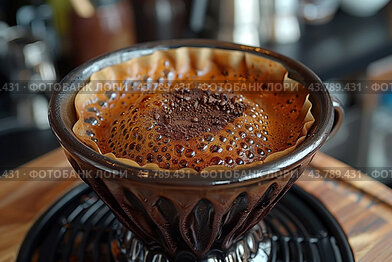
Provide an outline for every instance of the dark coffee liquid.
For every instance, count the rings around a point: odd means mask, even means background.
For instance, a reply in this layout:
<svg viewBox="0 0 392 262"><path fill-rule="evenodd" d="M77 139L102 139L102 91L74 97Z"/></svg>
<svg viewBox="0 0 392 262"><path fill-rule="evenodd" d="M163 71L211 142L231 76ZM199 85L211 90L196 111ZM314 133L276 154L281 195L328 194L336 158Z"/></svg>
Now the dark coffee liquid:
<svg viewBox="0 0 392 262"><path fill-rule="evenodd" d="M304 120L300 113L305 100L306 92L293 93L276 93L268 92L262 93L242 92L212 92L208 90L202 90L196 86L186 89L179 89L161 93L143 94L110 93L108 102L102 103L98 102L86 109L94 112L96 108L102 108L99 121L94 118L94 124L89 117L85 119L91 126L93 136L103 154L112 152L116 157L132 159L142 166L148 163L156 163L160 168L169 169L193 168L198 171L210 166L218 165L232 167L265 160L271 154L282 151L293 146L301 135Z"/></svg>

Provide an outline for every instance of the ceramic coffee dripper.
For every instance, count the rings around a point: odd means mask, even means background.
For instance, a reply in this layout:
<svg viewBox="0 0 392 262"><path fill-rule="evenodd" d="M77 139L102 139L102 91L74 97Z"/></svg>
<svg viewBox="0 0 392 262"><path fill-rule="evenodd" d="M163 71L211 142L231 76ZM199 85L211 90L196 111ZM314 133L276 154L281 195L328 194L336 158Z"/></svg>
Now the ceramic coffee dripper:
<svg viewBox="0 0 392 262"><path fill-rule="evenodd" d="M265 229L262 220L299 177L316 152L339 127L343 117L343 111L340 103L331 96L315 73L300 63L277 53L264 49L211 40L173 40L161 42L153 42L130 47L96 58L77 68L67 75L60 83L64 88L54 91L50 102L49 117L51 126L73 168L78 171L82 178L110 208L121 223L117 231L112 244L113 254L118 261L139 261L165 259L180 261L190 261L208 259L238 261L247 261L258 256L268 256L268 250L262 250ZM74 99L78 89L65 87L77 86L88 81L92 74L106 67L126 61L132 58L151 54L156 50L165 50L180 47L204 47L246 52L271 59L280 63L288 70L289 77L309 88L312 111L315 121L304 141L290 153L282 157L262 165L246 168L241 176L213 174L191 174L185 179L181 179L176 172L167 172L163 176L156 171L130 166L101 155L81 142L71 130L77 120L75 112ZM99 176L91 176L103 172L111 175ZM310 86L317 86L317 90L310 90Z"/></svg>

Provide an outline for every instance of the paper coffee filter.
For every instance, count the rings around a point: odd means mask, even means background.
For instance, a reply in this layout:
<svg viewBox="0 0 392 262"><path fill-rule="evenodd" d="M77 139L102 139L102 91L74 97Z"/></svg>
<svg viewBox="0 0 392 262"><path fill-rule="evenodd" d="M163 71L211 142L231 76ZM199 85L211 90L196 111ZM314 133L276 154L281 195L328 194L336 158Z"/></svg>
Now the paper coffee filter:
<svg viewBox="0 0 392 262"><path fill-rule="evenodd" d="M262 57L243 52L206 48L179 48L170 50L156 51L150 55L134 58L123 63L107 67L91 75L90 80L78 93L75 98L75 106L78 119L73 128L73 132L80 140L100 154L132 166L155 170L176 170L195 172L223 169L233 170L261 164L276 159L293 151L305 138L314 121L311 111L312 105L303 86L288 77L287 70L278 62ZM153 83L165 83L165 91L181 90L180 83L186 83L188 87L195 88L192 82L210 81L284 83L285 88L297 87L299 91L296 100L290 95L291 103L283 105L290 114L283 116L277 107L282 105L286 98L282 97L277 103L266 108L259 108L249 96L233 92L231 100L217 96L219 102L228 103L239 99L246 108L240 107L241 115L233 119L230 115L223 114L229 121L222 129L206 132L189 138L169 139L156 128L157 122L152 113L166 105L168 97L162 93L155 93L157 86ZM260 94L261 103L269 98L272 94ZM199 87L208 91L209 84ZM239 164L235 161L242 158L243 163ZM291 145L284 145L285 140ZM270 147L277 144L276 149Z"/></svg>

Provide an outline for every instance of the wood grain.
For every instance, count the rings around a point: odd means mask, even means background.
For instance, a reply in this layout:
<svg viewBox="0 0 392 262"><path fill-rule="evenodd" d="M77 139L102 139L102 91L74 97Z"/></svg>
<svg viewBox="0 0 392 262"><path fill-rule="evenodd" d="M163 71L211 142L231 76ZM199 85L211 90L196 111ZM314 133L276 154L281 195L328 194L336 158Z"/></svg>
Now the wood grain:
<svg viewBox="0 0 392 262"><path fill-rule="evenodd" d="M338 179L320 178L315 177L313 170L318 170L323 174L329 168L351 169L350 167L322 153L318 153L314 158L311 165L311 169L305 172L297 184L320 199L340 223L347 235L354 254L357 261L392 261L392 250L391 246L392 240L392 191L381 184L363 175L355 180L342 178ZM55 201L71 188L80 183L80 179L41 181L22 180L12 181L0 178L0 262L8 262L15 261L20 246L26 233L37 218ZM58 168L70 167L60 148L46 155L21 167L22 170L29 167Z"/></svg>
<svg viewBox="0 0 392 262"><path fill-rule="evenodd" d="M33 223L35 219L39 217L41 213L57 199L76 184L81 182L73 180L59 181L54 180L50 181L12 181L0 178L0 261L5 261L10 262L16 260L17 253L25 235ZM40 158L25 165L21 168L34 167L62 168L69 166L64 154L60 148Z"/></svg>
<svg viewBox="0 0 392 262"><path fill-rule="evenodd" d="M380 183L363 174L350 179L342 178L326 179L312 179L312 172L306 171L297 183L299 185L307 191L316 196L326 206L339 222L347 235L356 260L360 262L371 261L392 261L392 190ZM311 164L312 169L325 170L329 169L348 170L353 169L343 163L324 154L318 153L313 160Z"/></svg>

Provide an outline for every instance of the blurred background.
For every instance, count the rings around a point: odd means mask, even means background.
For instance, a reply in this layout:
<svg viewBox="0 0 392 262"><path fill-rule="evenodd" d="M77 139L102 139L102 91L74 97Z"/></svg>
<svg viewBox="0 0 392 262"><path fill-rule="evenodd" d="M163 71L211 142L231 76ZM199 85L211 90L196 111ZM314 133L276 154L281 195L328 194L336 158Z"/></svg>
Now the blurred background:
<svg viewBox="0 0 392 262"><path fill-rule="evenodd" d="M392 4L385 0L186 0L0 0L0 170L13 168L57 147L58 143L51 132L47 121L48 93L41 90L20 93L12 91L13 83L41 81L57 81L78 65L98 55L140 42L178 38L210 38L269 48L301 61L315 71L330 88L337 83L366 83L373 80L392 81ZM371 94L358 92L330 90L344 103L346 118L340 131L322 150L352 166L365 171L373 167L392 167L392 95L385 92ZM392 180L386 178L383 182L391 186Z"/></svg>

